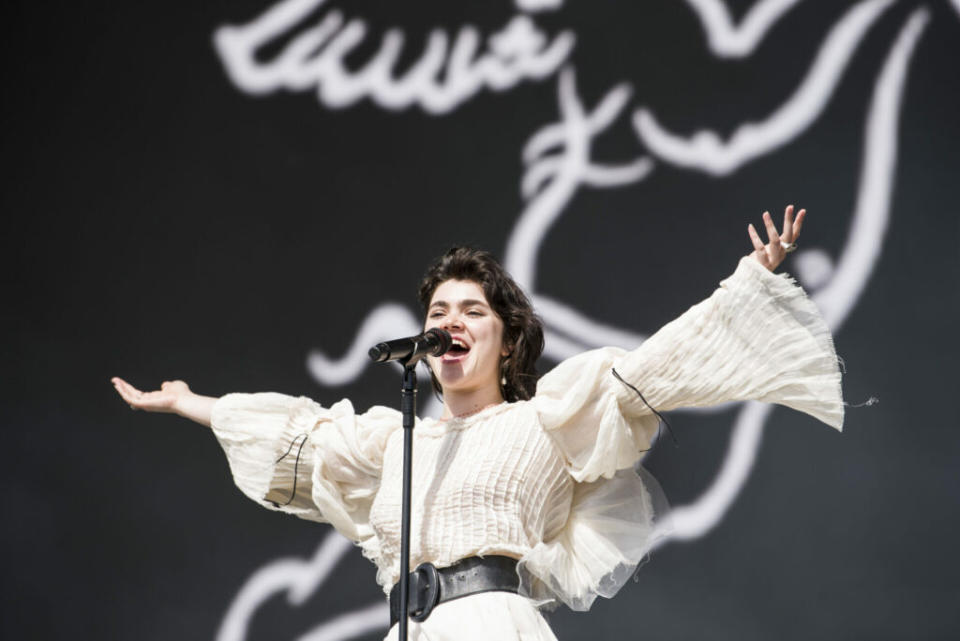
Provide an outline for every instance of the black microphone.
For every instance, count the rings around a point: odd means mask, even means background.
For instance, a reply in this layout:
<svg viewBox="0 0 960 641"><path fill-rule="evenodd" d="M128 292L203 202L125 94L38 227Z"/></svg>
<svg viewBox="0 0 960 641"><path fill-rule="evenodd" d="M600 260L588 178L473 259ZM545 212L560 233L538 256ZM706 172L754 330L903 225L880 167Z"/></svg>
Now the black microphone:
<svg viewBox="0 0 960 641"><path fill-rule="evenodd" d="M414 362L426 355L439 356L448 351L452 344L452 338L447 331L437 328L432 328L421 334L411 337L398 339L380 343L370 349L368 353L371 359L376 362L385 362L393 360L405 360L409 362Z"/></svg>

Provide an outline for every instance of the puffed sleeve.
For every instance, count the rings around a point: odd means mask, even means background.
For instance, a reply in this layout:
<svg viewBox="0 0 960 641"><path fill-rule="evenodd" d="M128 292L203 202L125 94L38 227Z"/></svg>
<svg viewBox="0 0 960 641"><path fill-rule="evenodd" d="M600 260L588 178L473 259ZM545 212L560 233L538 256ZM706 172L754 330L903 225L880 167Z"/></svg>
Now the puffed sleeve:
<svg viewBox="0 0 960 641"><path fill-rule="evenodd" d="M374 541L369 521L369 510L380 484L383 454L389 434L401 426L398 411L373 406L366 414L357 415L348 399L325 408L305 397L298 398L275 393L227 394L215 403L211 419L212 428L226 455L235 483L246 496L266 507L283 511L305 519L330 523L342 534L365 547Z"/></svg>
<svg viewBox="0 0 960 641"><path fill-rule="evenodd" d="M669 520L661 520L667 506L655 481L636 464L655 436L659 420L650 408L661 410L751 399L782 404L807 413L838 429L842 426L843 410L838 362L828 328L813 303L790 278L773 274L747 257L710 297L667 325L632 352L611 348L594 350L566 360L542 378L533 401L545 431L553 439L575 484L567 523L523 557L520 567L524 593L541 603L559 600L576 610L587 610L598 596L612 597L656 543L669 532Z"/></svg>
<svg viewBox="0 0 960 641"><path fill-rule="evenodd" d="M632 352L610 347L591 351L564 361L540 380L535 400L543 424L565 456L576 481L591 481L632 465L649 446L659 423L649 407L664 411L680 407L709 406L731 401L754 400L781 404L806 413L839 430L842 426L843 412L839 364L829 330L812 300L788 276L773 274L750 257L743 258L732 276L722 282L714 294L665 326Z"/></svg>

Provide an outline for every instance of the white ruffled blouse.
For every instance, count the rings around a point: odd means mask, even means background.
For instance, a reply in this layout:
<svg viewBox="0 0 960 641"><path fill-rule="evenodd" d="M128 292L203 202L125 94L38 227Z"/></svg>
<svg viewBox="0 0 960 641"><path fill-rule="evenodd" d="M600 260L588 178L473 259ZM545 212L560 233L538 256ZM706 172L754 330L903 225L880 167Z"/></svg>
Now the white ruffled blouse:
<svg viewBox="0 0 960 641"><path fill-rule="evenodd" d="M830 333L811 300L788 277L771 273L748 257L712 295L660 330L634 351L606 348L586 352L561 363L541 379L532 400L498 405L462 419L418 421L413 448L411 568L427 560L442 568L470 555L505 554L519 558L523 593L540 605L559 600L575 610L587 610L598 595L610 597L620 588L657 539L652 496L634 468L656 434L659 421L652 411L751 399L781 404L809 414L839 430L844 420L839 368ZM226 452L235 482L248 497L269 508L328 523L356 543L378 567L378 581L386 592L399 578L402 435L399 412L379 406L359 415L347 399L325 408L308 399L265 393L225 395L213 406L212 428ZM647 403L613 374L614 368L621 378L641 391Z"/></svg>

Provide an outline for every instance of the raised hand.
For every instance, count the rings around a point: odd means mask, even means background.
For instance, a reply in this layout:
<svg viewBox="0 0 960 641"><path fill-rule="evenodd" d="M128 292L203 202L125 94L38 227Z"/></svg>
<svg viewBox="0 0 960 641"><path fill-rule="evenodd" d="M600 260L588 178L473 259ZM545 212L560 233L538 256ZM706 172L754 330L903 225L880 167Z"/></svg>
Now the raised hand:
<svg viewBox="0 0 960 641"><path fill-rule="evenodd" d="M182 399L192 394L187 384L181 380L162 382L160 390L148 392L139 390L119 377L115 377L110 380L117 391L123 399L133 409L138 409L155 412L180 413L180 403Z"/></svg>
<svg viewBox="0 0 960 641"><path fill-rule="evenodd" d="M782 233L778 233L769 212L764 212L763 218L768 238L768 244L763 243L753 224L748 224L748 233L754 248L752 255L763 266L772 271L782 262L788 252L795 250L795 242L799 235L806 213L806 209L800 209L794 218L794 205L788 205L785 210Z"/></svg>

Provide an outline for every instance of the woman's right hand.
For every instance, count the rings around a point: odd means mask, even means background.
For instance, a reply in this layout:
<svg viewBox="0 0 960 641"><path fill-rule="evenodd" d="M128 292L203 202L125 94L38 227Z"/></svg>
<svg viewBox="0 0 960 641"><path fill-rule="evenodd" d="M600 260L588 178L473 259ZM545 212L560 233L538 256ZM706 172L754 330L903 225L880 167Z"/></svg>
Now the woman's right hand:
<svg viewBox="0 0 960 641"><path fill-rule="evenodd" d="M187 384L181 380L163 382L159 390L147 392L140 391L124 380L118 377L110 379L118 393L131 408L155 412L176 413L181 414L181 406L184 399L192 394Z"/></svg>
<svg viewBox="0 0 960 641"><path fill-rule="evenodd" d="M163 382L159 390L144 393L118 377L111 378L115 388L126 403L134 410L139 409L153 412L174 413L206 426L210 426L213 407L216 402L217 398L194 394L185 382L180 380Z"/></svg>

